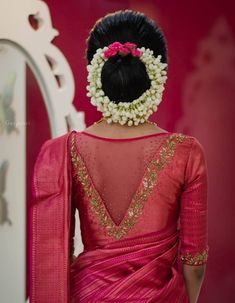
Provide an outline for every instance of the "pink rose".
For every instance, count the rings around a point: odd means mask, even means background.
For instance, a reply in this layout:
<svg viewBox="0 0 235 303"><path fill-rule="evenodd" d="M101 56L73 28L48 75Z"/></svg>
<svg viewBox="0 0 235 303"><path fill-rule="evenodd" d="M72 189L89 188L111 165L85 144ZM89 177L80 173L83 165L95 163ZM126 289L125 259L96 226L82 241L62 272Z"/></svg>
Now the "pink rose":
<svg viewBox="0 0 235 303"><path fill-rule="evenodd" d="M141 57L142 53L142 51L137 49L133 49L132 51L132 55L137 57Z"/></svg>
<svg viewBox="0 0 235 303"><path fill-rule="evenodd" d="M119 49L109 49L104 52L104 57L107 58L108 58L117 54L118 50Z"/></svg>
<svg viewBox="0 0 235 303"><path fill-rule="evenodd" d="M108 48L104 53L104 57L107 58L114 56L119 52L121 55L125 56L130 53L132 53L133 56L139 57L142 55L142 51L138 50L136 44L129 42L127 42L123 44L119 42L116 41L108 46Z"/></svg>
<svg viewBox="0 0 235 303"><path fill-rule="evenodd" d="M108 46L108 51L107 49L104 53L104 57L107 58L108 58L112 56L116 55L122 45L120 42L115 42L113 43Z"/></svg>
<svg viewBox="0 0 235 303"><path fill-rule="evenodd" d="M132 50L133 49L137 47L137 45L133 43L129 42L127 42L123 45Z"/></svg>
<svg viewBox="0 0 235 303"><path fill-rule="evenodd" d="M115 42L111 44L110 43L109 48L113 49L117 49L118 50L121 46L122 48L122 44L119 42Z"/></svg>
<svg viewBox="0 0 235 303"><path fill-rule="evenodd" d="M121 46L119 50L121 53L121 54L125 56L126 55L130 53L130 50L124 46Z"/></svg>

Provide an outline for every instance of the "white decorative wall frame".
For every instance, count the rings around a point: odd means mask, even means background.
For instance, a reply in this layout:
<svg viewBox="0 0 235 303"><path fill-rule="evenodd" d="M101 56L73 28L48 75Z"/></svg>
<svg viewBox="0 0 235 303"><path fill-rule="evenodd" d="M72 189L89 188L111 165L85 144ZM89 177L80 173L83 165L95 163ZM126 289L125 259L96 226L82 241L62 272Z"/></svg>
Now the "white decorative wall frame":
<svg viewBox="0 0 235 303"><path fill-rule="evenodd" d="M17 72L17 86L14 91L17 98L12 106L21 122L25 122L25 91L27 83L25 81L25 65L28 64L34 74L39 86L47 109L52 137L60 136L73 129L79 131L85 129L84 112L77 112L73 104L75 86L72 71L66 59L62 53L52 42L58 31L52 27L49 8L42 0L0 0L0 55L5 69L9 75L9 69ZM25 274L25 242L26 232L25 228L26 182L26 159L25 155L26 137L26 128L21 128L19 133L15 132L8 136L4 130L0 134L1 153L0 160L6 160L10 162L9 173L6 180L7 184L4 193L9 204L12 226L7 225L6 215L0 230L0 239L5 245L3 252L5 265L8 269L0 272L0 287L1 299L5 302L23 302L26 278ZM80 231L80 223L78 214L76 212L76 229L77 247L82 246ZM0 68L0 81L6 78L6 73ZM14 156L17 149L17 158ZM11 248L17 246L17 250ZM0 84L0 88L4 86Z"/></svg>
<svg viewBox="0 0 235 303"><path fill-rule="evenodd" d="M43 1L37 0L1 0L0 7L0 43L12 45L25 55L26 61L34 73L42 93L48 113L52 137L56 137L65 133L68 131L68 123L70 130L75 129L78 131L84 129L84 112L77 112L73 105L74 91L74 81L71 69L66 59L60 50L52 43L53 38L58 35L58 31L52 27L50 13L48 7Z"/></svg>

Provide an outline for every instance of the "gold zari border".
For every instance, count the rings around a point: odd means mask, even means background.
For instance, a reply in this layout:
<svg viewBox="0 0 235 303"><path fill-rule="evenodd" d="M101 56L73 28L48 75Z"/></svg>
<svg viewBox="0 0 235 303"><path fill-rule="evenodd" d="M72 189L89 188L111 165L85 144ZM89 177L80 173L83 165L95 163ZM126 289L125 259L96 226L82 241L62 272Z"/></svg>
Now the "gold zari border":
<svg viewBox="0 0 235 303"><path fill-rule="evenodd" d="M159 157L150 161L145 172L140 185L137 190L123 219L119 225L115 224L108 213L106 208L100 196L90 178L84 162L80 155L76 150L75 145L75 135L72 135L71 146L71 160L76 170L76 174L83 187L85 193L90 203L91 210L96 214L102 226L104 226L110 236L116 239L120 239L125 236L128 232L137 222L137 220L142 212L143 207L145 202L148 198L158 179L158 171L162 170L173 155L177 144L183 142L185 135L178 133L169 136L163 146L161 147Z"/></svg>
<svg viewBox="0 0 235 303"><path fill-rule="evenodd" d="M180 256L181 261L185 264L190 265L201 265L205 263L207 261L208 257L208 248L200 252L196 253L189 253L189 252L185 254Z"/></svg>

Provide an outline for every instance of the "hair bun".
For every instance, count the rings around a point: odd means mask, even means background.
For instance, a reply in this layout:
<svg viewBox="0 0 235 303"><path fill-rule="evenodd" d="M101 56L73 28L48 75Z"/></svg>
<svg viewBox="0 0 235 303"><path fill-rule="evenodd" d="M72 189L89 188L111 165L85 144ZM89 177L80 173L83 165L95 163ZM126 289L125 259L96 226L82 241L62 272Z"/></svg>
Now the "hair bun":
<svg viewBox="0 0 235 303"><path fill-rule="evenodd" d="M119 56L116 62L116 63L121 64L123 62L122 58L124 57L120 56Z"/></svg>
<svg viewBox="0 0 235 303"><path fill-rule="evenodd" d="M167 53L166 42L163 33L160 28L156 25L154 21L143 14L135 11L126 10L108 14L98 21L91 30L88 38L87 39L87 47L86 54L89 65L92 60L97 50L118 41L123 44L129 41L137 45L138 48L145 47L152 50L155 57L162 55L162 62L167 62ZM117 54L108 58L108 60L104 63L101 74L101 80L102 88L106 96L111 100L117 100L120 102L131 102L140 97L142 93L151 87L151 81L146 70L145 64L137 57L130 53L125 56Z"/></svg>
<svg viewBox="0 0 235 303"><path fill-rule="evenodd" d="M124 62L124 64L131 61L129 60L132 60L133 56L130 54L128 54L124 56L120 54L116 54L118 55L109 58L109 62L119 66L120 64L121 66Z"/></svg>
<svg viewBox="0 0 235 303"><path fill-rule="evenodd" d="M117 61L116 62L120 64L123 63L129 62L134 58L132 54L130 53L126 55L123 55L119 54L117 58Z"/></svg>

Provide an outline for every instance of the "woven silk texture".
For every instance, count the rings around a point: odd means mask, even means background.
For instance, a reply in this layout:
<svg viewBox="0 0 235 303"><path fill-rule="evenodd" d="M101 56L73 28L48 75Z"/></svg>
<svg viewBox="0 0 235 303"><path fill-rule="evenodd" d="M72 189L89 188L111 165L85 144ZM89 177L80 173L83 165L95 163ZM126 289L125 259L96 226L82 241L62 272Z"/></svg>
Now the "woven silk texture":
<svg viewBox="0 0 235 303"><path fill-rule="evenodd" d="M205 264L208 256L207 217L207 169L203 147L195 137L178 133L163 133L127 139L111 139L100 137L84 132L73 132L70 137L69 144L72 173L72 205L70 239L71 273L71 302L156 302L187 303L188 299L182 275L179 268L178 259L183 263L194 266ZM75 210L78 209L84 251L72 260L74 245Z"/></svg>

